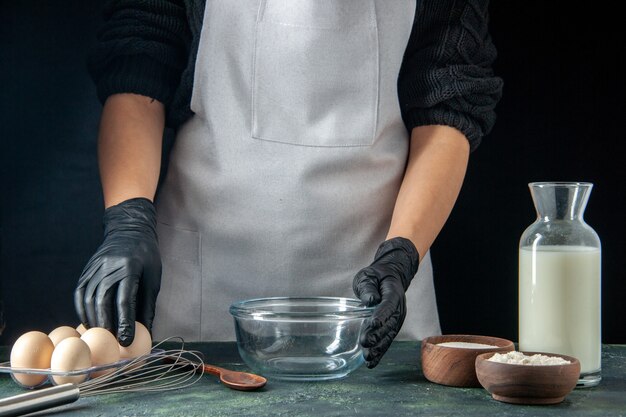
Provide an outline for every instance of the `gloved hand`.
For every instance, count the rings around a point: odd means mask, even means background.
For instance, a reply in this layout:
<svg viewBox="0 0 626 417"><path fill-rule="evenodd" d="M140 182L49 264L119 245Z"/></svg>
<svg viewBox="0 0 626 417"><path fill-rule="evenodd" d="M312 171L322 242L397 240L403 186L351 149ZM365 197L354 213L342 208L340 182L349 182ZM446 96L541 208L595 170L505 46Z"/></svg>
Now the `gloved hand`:
<svg viewBox="0 0 626 417"><path fill-rule="evenodd" d="M146 198L132 198L105 210L103 221L104 225L104 241L86 265L79 279L74 295L75 307L80 319L85 327L104 327L116 334L119 342L122 346L129 346L134 338L136 320L142 323L151 331L157 295L160 289L161 271L161 261L158 246L156 228L156 212L153 204Z"/></svg>
<svg viewBox="0 0 626 417"><path fill-rule="evenodd" d="M367 368L374 368L379 362L400 330L406 316L406 300L405 293L418 268L419 262L419 254L411 241L401 237L396 237L384 242L379 246L373 263L356 274L353 281L353 290L356 296L367 306L377 306L369 322L364 328L360 339Z"/></svg>

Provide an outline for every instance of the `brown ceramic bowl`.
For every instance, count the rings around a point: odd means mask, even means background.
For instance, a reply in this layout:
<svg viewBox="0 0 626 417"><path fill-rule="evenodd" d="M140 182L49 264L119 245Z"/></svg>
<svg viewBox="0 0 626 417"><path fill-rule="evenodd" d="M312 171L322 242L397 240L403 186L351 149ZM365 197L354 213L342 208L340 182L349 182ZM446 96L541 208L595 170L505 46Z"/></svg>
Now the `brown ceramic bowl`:
<svg viewBox="0 0 626 417"><path fill-rule="evenodd" d="M562 402L566 396L575 388L580 374L580 363L576 358L559 354L536 352L521 352L528 356L537 353L549 356L560 357L571 362L570 364L558 365L529 365L511 364L487 361L494 353L485 353L478 356L475 363L476 371L480 383L496 400L509 403L520 404L554 404Z"/></svg>
<svg viewBox="0 0 626 417"><path fill-rule="evenodd" d="M442 335L429 337L422 340L421 356L422 368L425 377L432 382L444 385L459 387L480 387L475 370L475 360L478 355L488 352L506 352L514 350L514 345L512 341L495 337L475 335ZM496 346L492 348L449 347L438 344L448 342L477 343Z"/></svg>

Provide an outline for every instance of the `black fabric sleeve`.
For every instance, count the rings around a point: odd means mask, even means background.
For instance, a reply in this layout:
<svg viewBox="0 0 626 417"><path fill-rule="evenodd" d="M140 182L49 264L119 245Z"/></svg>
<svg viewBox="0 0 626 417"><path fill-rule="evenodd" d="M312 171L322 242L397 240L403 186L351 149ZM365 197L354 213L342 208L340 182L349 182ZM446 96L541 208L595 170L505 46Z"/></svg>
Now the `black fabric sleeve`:
<svg viewBox="0 0 626 417"><path fill-rule="evenodd" d="M488 0L418 0L414 24L404 58L398 81L399 98L403 119L408 130L424 125L447 125L457 128L468 138L472 151L479 145L481 138L490 131L495 121L494 109L501 96L503 81L494 75L491 66L496 57L496 51L488 31Z"/></svg>
<svg viewBox="0 0 626 417"><path fill-rule="evenodd" d="M109 0L104 7L104 25L98 35L98 41L88 60L89 71L97 87L98 97L103 103L109 95L119 93L134 93L148 96L168 105L180 81L181 74L187 63L189 46L191 38L187 23L183 0Z"/></svg>

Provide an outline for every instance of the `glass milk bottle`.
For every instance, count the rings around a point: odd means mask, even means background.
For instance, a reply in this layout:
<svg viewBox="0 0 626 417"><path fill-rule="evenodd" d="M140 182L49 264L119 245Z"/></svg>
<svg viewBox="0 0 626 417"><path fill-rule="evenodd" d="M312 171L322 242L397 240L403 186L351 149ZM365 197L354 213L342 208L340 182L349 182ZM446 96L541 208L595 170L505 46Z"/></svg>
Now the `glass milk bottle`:
<svg viewBox="0 0 626 417"><path fill-rule="evenodd" d="M595 386L601 381L601 244L598 235L582 218L593 184L574 182L534 182L529 187L538 217L522 234L519 247L519 350L526 351L560 353L578 358L581 364L581 373L578 386Z"/></svg>

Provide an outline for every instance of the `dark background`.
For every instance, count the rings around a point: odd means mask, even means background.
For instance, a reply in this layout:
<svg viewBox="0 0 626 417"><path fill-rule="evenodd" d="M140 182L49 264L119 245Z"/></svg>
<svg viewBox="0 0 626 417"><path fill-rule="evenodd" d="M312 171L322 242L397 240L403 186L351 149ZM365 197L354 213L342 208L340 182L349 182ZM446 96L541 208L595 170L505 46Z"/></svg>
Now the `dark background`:
<svg viewBox="0 0 626 417"><path fill-rule="evenodd" d="M491 32L500 54L494 69L505 81L504 97L499 105L497 125L471 158L468 174L458 203L434 247L433 257L440 314L444 333L487 334L517 340L517 250L520 234L536 218L526 183L541 180L591 181L595 184L586 213L586 221L598 232L603 244L603 342L626 343L623 301L626 291L624 176L625 67L620 14L561 2L493 1L491 7ZM16 1L0 0L0 272L7 324L0 345L11 344L20 333L35 328L46 332L61 324L79 324L73 311L72 290L84 265L101 240L102 201L97 170L96 139L100 107L84 63L100 21L100 0Z"/></svg>

